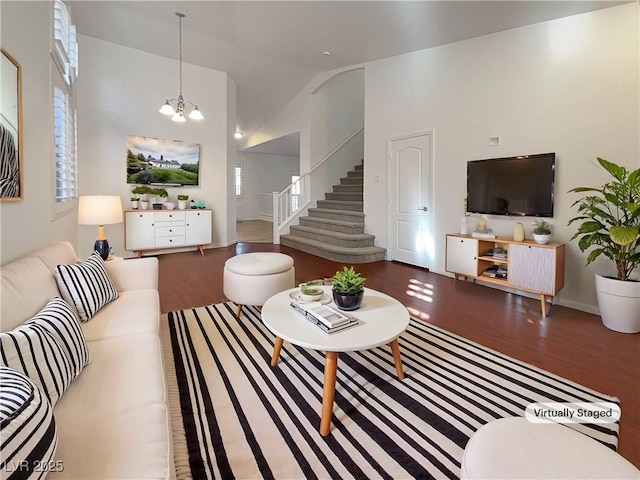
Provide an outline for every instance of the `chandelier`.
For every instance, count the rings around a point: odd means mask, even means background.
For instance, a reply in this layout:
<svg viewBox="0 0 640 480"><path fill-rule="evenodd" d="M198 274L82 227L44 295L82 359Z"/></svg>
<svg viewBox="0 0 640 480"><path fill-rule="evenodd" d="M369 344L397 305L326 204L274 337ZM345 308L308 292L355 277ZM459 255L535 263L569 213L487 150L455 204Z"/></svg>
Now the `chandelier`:
<svg viewBox="0 0 640 480"><path fill-rule="evenodd" d="M189 114L189 118L195 120L201 120L204 118L197 105L196 105L191 102L184 100L182 93L182 20L186 15L177 11L175 14L179 19L179 96L166 101L159 111L161 113L167 115L172 115L171 120L177 122L185 122L185 110L188 106L193 108Z"/></svg>

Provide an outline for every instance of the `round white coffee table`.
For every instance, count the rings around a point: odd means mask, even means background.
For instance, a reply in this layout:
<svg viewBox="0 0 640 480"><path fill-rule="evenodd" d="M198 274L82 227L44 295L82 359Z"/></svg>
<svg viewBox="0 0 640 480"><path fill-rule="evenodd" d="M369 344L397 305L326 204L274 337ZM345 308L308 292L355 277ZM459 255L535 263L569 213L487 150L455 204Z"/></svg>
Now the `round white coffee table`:
<svg viewBox="0 0 640 480"><path fill-rule="evenodd" d="M397 337L406 330L409 322L408 310L399 302L386 294L366 288L362 306L357 310L348 313L360 321L358 325L330 334L325 333L303 317L290 306L292 299L289 294L298 289L290 289L277 294L267 300L262 307L261 314L263 323L276 336L271 365L276 366L282 345L284 340L298 346L325 352L324 383L320 433L324 436L329 435L334 400L338 358L338 353L370 349L385 344L390 344L398 377L401 381L404 377ZM325 293L331 297L331 287L324 286ZM332 301L328 306L337 308Z"/></svg>

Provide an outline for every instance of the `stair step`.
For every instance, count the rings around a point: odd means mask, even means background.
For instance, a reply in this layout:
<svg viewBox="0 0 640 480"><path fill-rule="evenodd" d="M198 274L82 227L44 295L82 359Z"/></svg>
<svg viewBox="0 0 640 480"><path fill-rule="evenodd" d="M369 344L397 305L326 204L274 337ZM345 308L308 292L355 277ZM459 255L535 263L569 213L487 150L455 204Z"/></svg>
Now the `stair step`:
<svg viewBox="0 0 640 480"><path fill-rule="evenodd" d="M349 222L362 223L364 226L364 213L360 212L341 210L318 208L309 208L308 211L310 217L317 218L321 218Z"/></svg>
<svg viewBox="0 0 640 480"><path fill-rule="evenodd" d="M324 194L326 200L333 200L355 202L363 202L363 192L328 192Z"/></svg>
<svg viewBox="0 0 640 480"><path fill-rule="evenodd" d="M386 249L375 246L351 248L342 247L329 244L308 238L290 234L280 236L281 244L333 261L348 264L359 264L385 260Z"/></svg>
<svg viewBox="0 0 640 480"><path fill-rule="evenodd" d="M349 248L364 247L373 246L375 237L369 234L351 234L327 230L306 226L298 225L290 226L290 234L303 237L338 246Z"/></svg>
<svg viewBox="0 0 640 480"><path fill-rule="evenodd" d="M343 221L318 217L307 216L305 217L300 217L300 225L338 232L353 234L360 234L364 233L364 223L360 222Z"/></svg>
<svg viewBox="0 0 640 480"><path fill-rule="evenodd" d="M364 189L362 184L345 184L343 185L333 185L333 188L332 186L334 192L360 192L362 193Z"/></svg>
<svg viewBox="0 0 640 480"><path fill-rule="evenodd" d="M343 185L348 185L346 184L355 185L363 185L363 181L364 181L363 177L343 177L341 178L340 179L340 184Z"/></svg>
<svg viewBox="0 0 640 480"><path fill-rule="evenodd" d="M347 177L350 178L363 178L364 174L364 170L360 169L362 170L352 170L347 172Z"/></svg>
<svg viewBox="0 0 640 480"><path fill-rule="evenodd" d="M362 163L360 164L355 166L354 169L357 170L363 170L364 168L364 164Z"/></svg>
<svg viewBox="0 0 640 480"><path fill-rule="evenodd" d="M327 200L319 200L316 202L318 208L338 210L355 211L359 212L363 212L363 201L349 201Z"/></svg>

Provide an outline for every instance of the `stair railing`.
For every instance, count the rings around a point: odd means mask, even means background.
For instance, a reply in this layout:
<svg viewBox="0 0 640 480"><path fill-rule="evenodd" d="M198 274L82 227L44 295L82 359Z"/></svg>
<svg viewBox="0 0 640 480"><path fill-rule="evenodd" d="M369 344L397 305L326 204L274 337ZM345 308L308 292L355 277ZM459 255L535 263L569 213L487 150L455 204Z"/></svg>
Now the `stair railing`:
<svg viewBox="0 0 640 480"><path fill-rule="evenodd" d="M364 125L361 125L336 147L311 168L311 170L301 176L281 192L273 192L273 244L280 244L280 233L294 220L307 210L309 205L312 201L320 198L312 198L312 187L315 183L315 177L314 172L319 172L319 169L332 159L338 157L336 154L341 151L344 147L350 144L351 140L364 130Z"/></svg>

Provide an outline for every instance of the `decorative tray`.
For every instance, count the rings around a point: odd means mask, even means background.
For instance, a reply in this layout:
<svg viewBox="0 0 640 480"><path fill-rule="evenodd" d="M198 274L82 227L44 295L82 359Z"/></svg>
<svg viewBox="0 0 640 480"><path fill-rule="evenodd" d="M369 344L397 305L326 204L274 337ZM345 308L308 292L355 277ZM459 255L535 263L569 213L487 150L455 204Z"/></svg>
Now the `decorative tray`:
<svg viewBox="0 0 640 480"><path fill-rule="evenodd" d="M302 304L307 303L311 303L318 302L322 304L327 304L331 302L332 300L331 296L324 292L322 297L318 300L317 300L310 302L306 302L302 300L301 295L299 290L297 290L290 293L289 296L295 301Z"/></svg>

